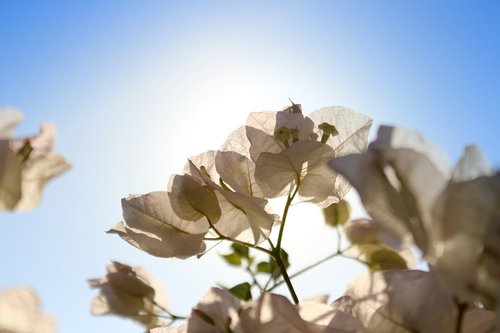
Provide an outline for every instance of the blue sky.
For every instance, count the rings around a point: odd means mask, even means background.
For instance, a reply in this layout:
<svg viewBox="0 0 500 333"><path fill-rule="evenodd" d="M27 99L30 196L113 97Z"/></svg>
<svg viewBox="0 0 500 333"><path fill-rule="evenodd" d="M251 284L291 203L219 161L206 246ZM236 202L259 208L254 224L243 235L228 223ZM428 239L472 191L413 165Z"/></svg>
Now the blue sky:
<svg viewBox="0 0 500 333"><path fill-rule="evenodd" d="M464 145L477 143L494 166L499 167L498 127L500 116L500 5L493 1L376 1L64 1L0 1L0 105L18 107L26 113L18 135L36 132L41 121L53 121L58 127L58 149L73 163L73 169L47 187L42 205L32 213L0 215L0 262L2 266L0 288L18 284L33 286L43 298L45 310L57 316L61 332L141 331L134 323L114 318L93 318L88 313L89 303L95 292L88 289L84 279L101 275L110 258L145 267L161 280L169 291L171 309L184 314L214 282L237 283L245 276L221 264L215 252L199 260L175 261L153 258L103 232L121 218L120 198L130 194L165 189L170 174L180 171L187 157L219 146L230 131L241 125L250 111L280 109L291 99L304 105L304 114L327 105L346 105L374 118L375 126L382 123L399 124L416 128L449 153L451 162L457 159ZM318 217L313 222L298 218L290 224L289 251L297 268L334 248L334 232L321 232L319 216L312 206L296 216ZM305 296L325 291L337 297L360 266L334 261L296 280L299 294Z"/></svg>

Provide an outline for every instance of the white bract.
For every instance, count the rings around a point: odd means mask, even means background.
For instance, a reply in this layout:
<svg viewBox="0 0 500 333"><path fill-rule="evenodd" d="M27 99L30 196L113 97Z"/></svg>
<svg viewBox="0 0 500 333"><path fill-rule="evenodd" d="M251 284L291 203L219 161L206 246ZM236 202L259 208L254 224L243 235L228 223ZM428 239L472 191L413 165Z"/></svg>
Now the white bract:
<svg viewBox="0 0 500 333"><path fill-rule="evenodd" d="M89 285L93 288L99 288L100 292L93 300L91 306L91 314L98 315L113 314L123 316L134 320L149 328L160 326L163 324L159 317L167 306L167 301L165 288L140 267L133 267L116 262L113 262L106 267L107 273L104 277L89 280Z"/></svg>
<svg viewBox="0 0 500 333"><path fill-rule="evenodd" d="M124 221L115 225L108 233L117 234L123 239L132 245L154 256L169 258L169 257L186 258L203 252L206 247L203 241L204 237L208 230L208 225L206 221L198 221L194 222L182 219L177 216L170 205L169 197L166 192L160 191L138 196L132 196L122 199L122 208Z"/></svg>

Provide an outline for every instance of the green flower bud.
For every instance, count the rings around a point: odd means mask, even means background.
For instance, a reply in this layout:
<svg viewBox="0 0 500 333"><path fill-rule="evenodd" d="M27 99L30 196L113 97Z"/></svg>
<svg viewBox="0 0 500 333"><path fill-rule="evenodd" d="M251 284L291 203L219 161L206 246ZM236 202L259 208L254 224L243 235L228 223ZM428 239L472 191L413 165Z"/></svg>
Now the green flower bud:
<svg viewBox="0 0 500 333"><path fill-rule="evenodd" d="M317 127L324 132L323 133L321 140L322 143L326 143L330 136L335 136L339 134L339 133L335 126L324 122Z"/></svg>
<svg viewBox="0 0 500 333"><path fill-rule="evenodd" d="M274 133L274 138L283 143L287 149L289 146L289 142L288 142L291 136L291 132L289 128L285 127L281 127L277 129L276 129Z"/></svg>
<svg viewBox="0 0 500 333"><path fill-rule="evenodd" d="M342 225L346 223L350 218L351 208L349 204L345 199L341 201L333 204L323 209L324 219L325 217L325 223L330 226L334 227L338 225Z"/></svg>

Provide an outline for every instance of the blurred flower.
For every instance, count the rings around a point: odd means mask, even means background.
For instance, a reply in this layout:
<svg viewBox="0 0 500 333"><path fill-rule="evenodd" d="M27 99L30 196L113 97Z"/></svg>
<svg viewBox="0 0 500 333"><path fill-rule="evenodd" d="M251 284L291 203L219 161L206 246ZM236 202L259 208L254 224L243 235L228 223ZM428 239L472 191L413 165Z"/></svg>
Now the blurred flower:
<svg viewBox="0 0 500 333"><path fill-rule="evenodd" d="M0 292L0 332L11 333L55 333L57 330L54 318L41 312L41 303L40 299L35 292L28 288L22 287L15 287L4 290Z"/></svg>
<svg viewBox="0 0 500 333"><path fill-rule="evenodd" d="M455 333L458 317L458 309L452 296L433 273L413 270L392 270L364 274L355 280L348 286L345 296L338 300L345 311L350 312L363 323L369 333L387 332L396 333L421 332L432 333ZM498 332L495 328L495 318L493 312L471 307L465 311L462 321L462 333L477 333Z"/></svg>
<svg viewBox="0 0 500 333"><path fill-rule="evenodd" d="M133 267L116 262L113 262L106 267L107 273L104 277L88 280L89 285L93 288L99 288L101 293L93 299L91 306L91 314L96 315L113 314L126 317L134 320L149 328L156 327L162 325L159 315L163 313L167 305L166 293L162 285L160 284L141 268L137 267Z"/></svg>
<svg viewBox="0 0 500 333"><path fill-rule="evenodd" d="M408 129L383 126L379 130L378 137L363 154L355 154L330 160L330 166L349 180L357 190L367 210L381 229L403 243L410 239L420 248L433 269L437 270L458 295L473 300L480 294L482 301L492 304L500 297L500 255L500 175L493 172L476 147L467 147L456 167L450 173L445 155L416 132Z"/></svg>
<svg viewBox="0 0 500 333"><path fill-rule="evenodd" d="M363 332L363 327L359 320L337 308L323 303L304 301L298 306L291 303L285 296L269 293L265 293L259 298L253 301L243 302L225 290L216 288L212 288L193 309L190 316L184 324L178 327L153 328L152 333L171 333L175 332L192 333L225 333L229 332L240 333L273 333L277 332L298 333L348 333Z"/></svg>
<svg viewBox="0 0 500 333"><path fill-rule="evenodd" d="M70 168L69 163L59 154L53 152L55 140L55 127L50 123L42 124L39 134L31 137L19 139L12 139L13 131L21 121L23 117L21 112L11 109L0 109L0 210L11 211L26 211L35 208L40 202L43 189L47 182Z"/></svg>

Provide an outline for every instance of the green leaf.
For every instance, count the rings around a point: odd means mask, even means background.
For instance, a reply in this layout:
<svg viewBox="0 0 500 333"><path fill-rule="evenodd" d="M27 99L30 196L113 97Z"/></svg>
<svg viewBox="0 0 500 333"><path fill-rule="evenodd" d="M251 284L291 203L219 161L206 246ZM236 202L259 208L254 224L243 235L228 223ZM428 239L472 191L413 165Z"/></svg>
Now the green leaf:
<svg viewBox="0 0 500 333"><path fill-rule="evenodd" d="M342 225L346 223L350 218L351 208L349 204L346 200L341 200L340 202L332 204L329 206L323 209L324 218L327 225L334 227L338 225Z"/></svg>
<svg viewBox="0 0 500 333"><path fill-rule="evenodd" d="M376 251L370 256L369 260L369 264L370 270L375 271L381 270L396 269L406 269L408 268L405 260L397 253L391 250L387 249L381 249Z"/></svg>
<svg viewBox="0 0 500 333"><path fill-rule="evenodd" d="M257 272L261 273L265 273L270 274L271 272L271 264L268 262L261 262L257 264Z"/></svg>
<svg viewBox="0 0 500 333"><path fill-rule="evenodd" d="M248 282L244 282L244 283L239 284L229 289L228 290L235 296L242 300L247 301L251 299L252 299L251 290L251 286Z"/></svg>
<svg viewBox="0 0 500 333"><path fill-rule="evenodd" d="M234 252L244 258L249 258L249 251L248 247L235 243L234 242L231 246Z"/></svg>
<svg viewBox="0 0 500 333"><path fill-rule="evenodd" d="M225 260L228 264L235 266L240 266L241 264L241 257L239 254L235 253L230 253L232 254L222 255L221 255Z"/></svg>

